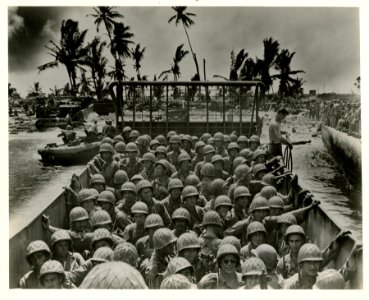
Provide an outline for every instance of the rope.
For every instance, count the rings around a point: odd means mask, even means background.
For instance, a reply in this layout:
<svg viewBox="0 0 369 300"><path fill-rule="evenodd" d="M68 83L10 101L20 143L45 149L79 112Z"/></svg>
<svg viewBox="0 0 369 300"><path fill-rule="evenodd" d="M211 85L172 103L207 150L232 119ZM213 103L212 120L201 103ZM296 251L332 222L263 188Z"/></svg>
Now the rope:
<svg viewBox="0 0 369 300"><path fill-rule="evenodd" d="M284 152L283 159L286 169L292 172L293 168L293 162L291 149L287 146L286 145Z"/></svg>

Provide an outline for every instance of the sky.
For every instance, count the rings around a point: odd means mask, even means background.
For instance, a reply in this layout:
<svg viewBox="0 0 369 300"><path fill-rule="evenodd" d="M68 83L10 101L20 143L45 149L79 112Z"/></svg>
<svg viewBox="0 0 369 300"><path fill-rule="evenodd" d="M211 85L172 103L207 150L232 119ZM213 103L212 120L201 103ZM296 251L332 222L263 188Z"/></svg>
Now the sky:
<svg viewBox="0 0 369 300"><path fill-rule="evenodd" d="M296 52L292 62L292 70L304 70L305 73L297 75L306 81L304 88L305 92L314 89L323 92L349 93L358 91L354 85L355 80L360 74L360 34L359 9L347 7L337 8L325 7L194 7L189 6L187 10L197 15L192 19L196 22L188 31L194 51L197 56L203 79L203 59L206 59L206 68L207 80L214 80L213 75L229 76L230 62L230 54L233 49L237 53L243 48L250 58L263 57L263 39L271 37L280 42L280 49L288 49L292 52ZM94 22L94 18L86 15L93 13L93 7L8 7L8 81L24 97L36 81L40 83L43 91L47 93L55 86L62 88L68 80L66 69L62 66L39 73L36 67L53 60L45 47L50 40L58 43L60 39L60 28L62 20L69 18L78 21L80 30L88 29L86 41L91 41L96 34L102 39L107 39L105 28L101 26L98 34ZM176 47L183 43L185 49L189 50L186 36L182 26L177 26L173 23L168 24L168 20L175 12L169 7L150 7L120 7L116 9L125 17L121 20L126 26L130 26L134 42L146 48L141 71L141 75L148 75L149 79L170 68ZM181 71L180 80L189 80L195 73L195 66L191 55L187 55L180 65ZM127 76L134 76L133 60L126 60ZM110 66L114 64L111 54L107 52L106 56ZM274 85L274 91L278 88L277 80ZM271 70L271 74L275 74L276 70Z"/></svg>

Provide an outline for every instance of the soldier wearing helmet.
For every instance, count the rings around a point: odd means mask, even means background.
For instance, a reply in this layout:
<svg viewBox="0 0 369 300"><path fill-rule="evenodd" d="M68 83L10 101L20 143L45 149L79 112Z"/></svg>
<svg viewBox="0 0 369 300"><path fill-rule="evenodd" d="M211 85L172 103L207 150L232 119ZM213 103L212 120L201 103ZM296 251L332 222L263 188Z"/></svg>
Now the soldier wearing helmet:
<svg viewBox="0 0 369 300"><path fill-rule="evenodd" d="M154 138L159 142L159 145L157 146L166 146L167 142L165 136L163 135L159 135Z"/></svg>
<svg viewBox="0 0 369 300"><path fill-rule="evenodd" d="M208 188L208 193L210 197L209 201L206 204L204 208L205 211L214 210L214 204L215 200L218 196L226 194L225 187L226 182L222 179L219 178L215 179L210 183L210 184Z"/></svg>
<svg viewBox="0 0 369 300"><path fill-rule="evenodd" d="M266 168L265 164L254 164L252 167L252 179L258 181L260 181L268 172L267 168Z"/></svg>
<svg viewBox="0 0 369 300"><path fill-rule="evenodd" d="M169 194L168 189L168 185L170 181L169 176L170 178L171 170L170 164L167 160L163 159L163 160L156 161L155 166L155 177L152 183L153 185L153 190L154 198L158 200L162 200L166 198Z"/></svg>
<svg viewBox="0 0 369 300"><path fill-rule="evenodd" d="M81 254L77 252L73 252L72 242L72 238L70 236L68 231L64 230L60 230L53 233L50 240L52 254L54 259L58 261L62 264L65 271L69 271L77 268L85 262Z"/></svg>
<svg viewBox="0 0 369 300"><path fill-rule="evenodd" d="M269 279L268 285L270 285L272 289L281 289L282 287L283 279L279 276L281 275L277 274L276 269L279 257L275 248L268 244L261 244L256 248L251 251L253 255L261 259L264 263L266 267L267 275Z"/></svg>
<svg viewBox="0 0 369 300"><path fill-rule="evenodd" d="M254 164L264 164L266 161L266 153L263 149L257 148L253 153L252 157Z"/></svg>
<svg viewBox="0 0 369 300"><path fill-rule="evenodd" d="M178 163L179 156L180 154L185 153L185 151L181 149L181 143L180 138L178 135L174 135L170 137L169 142L171 149L172 150L167 153L167 158L170 163L174 165L174 166L178 171L179 167L179 161Z"/></svg>
<svg viewBox="0 0 369 300"><path fill-rule="evenodd" d="M126 143L125 145L124 141L117 141L119 142L115 143L114 149L116 153L115 153L113 157L118 163L125 158L125 153Z"/></svg>
<svg viewBox="0 0 369 300"><path fill-rule="evenodd" d="M128 264L121 262L114 261L112 262L107 262L99 265L92 269L84 279L80 286L81 289L147 289L147 286L141 274L134 268Z"/></svg>
<svg viewBox="0 0 369 300"><path fill-rule="evenodd" d="M165 206L159 201L154 198L153 197L153 189L152 185L149 181L145 180L141 180L137 185L137 189L138 195L141 201L143 201L148 206L149 210L149 214L154 213L155 213L159 214L162 218L165 225L166 226L170 226L171 222L170 216Z"/></svg>
<svg viewBox="0 0 369 300"><path fill-rule="evenodd" d="M128 140L131 144L131 142L134 143L135 143L137 139L140 135L139 131L135 130L132 130L129 134L129 140Z"/></svg>
<svg viewBox="0 0 369 300"><path fill-rule="evenodd" d="M284 289L311 289L315 283L317 276L322 264L323 260L322 252L317 245L310 243L305 243L300 249L298 253L298 272L289 278L284 281Z"/></svg>
<svg viewBox="0 0 369 300"><path fill-rule="evenodd" d="M236 269L240 264L240 258L238 250L234 246L230 244L224 244L219 247L216 259L219 270L218 273L211 273L204 276L198 284L198 287L202 289L239 289L243 283L241 274L236 271Z"/></svg>
<svg viewBox="0 0 369 300"><path fill-rule="evenodd" d="M260 245L264 243L265 243L267 234L265 228L263 224L257 221L252 221L247 227L246 237L249 242L248 243L243 249L242 254L243 258L245 259L251 256L251 251L256 248Z"/></svg>
<svg viewBox="0 0 369 300"><path fill-rule="evenodd" d="M222 156L218 154L217 154L213 156L211 162L214 166L215 172L215 178L220 178L224 180L225 180L229 177L229 173L223 170L224 161Z"/></svg>
<svg viewBox="0 0 369 300"><path fill-rule="evenodd" d="M228 149L228 145L232 142L230 135L224 135L224 148L227 149Z"/></svg>
<svg viewBox="0 0 369 300"><path fill-rule="evenodd" d="M204 209L196 205L197 201L198 203L199 194L198 190L193 186L187 185L189 186L184 187L183 191L182 192L182 196L183 208L184 208L189 212L190 218L190 228L196 232L197 234L201 234L200 225L203 219L204 213Z"/></svg>
<svg viewBox="0 0 369 300"><path fill-rule="evenodd" d="M292 145L287 139L282 136L282 134L287 134L287 132L286 131L282 131L280 127L283 120L287 117L289 113L286 109L282 108L277 113L274 121L270 123L269 128L269 146L268 151L272 157L277 156L282 156L282 144L284 144L290 148L291 149L292 149Z"/></svg>
<svg viewBox="0 0 369 300"><path fill-rule="evenodd" d="M147 216L148 216L148 208L147 206L144 202L140 201L134 204L131 208L131 214L133 217L134 223L128 224L124 230L123 235L123 236L126 241L134 244L138 241L137 240L146 235L144 224Z"/></svg>
<svg viewBox="0 0 369 300"><path fill-rule="evenodd" d="M161 145L161 144L156 138L154 139L150 142L150 146L148 147L150 147L150 151L153 153L154 153L157 147Z"/></svg>
<svg viewBox="0 0 369 300"><path fill-rule="evenodd" d="M249 149L254 152L260 145L260 138L258 136L254 135L252 135L249 140Z"/></svg>
<svg viewBox="0 0 369 300"><path fill-rule="evenodd" d="M212 158L215 154L215 150L213 146L209 145L205 145L203 148L203 155L204 159L196 164L194 171L196 175L200 178L201 178L201 169L203 164L206 163L211 163L211 160Z"/></svg>
<svg viewBox="0 0 369 300"><path fill-rule="evenodd" d="M100 164L96 167L98 167L100 173L104 176L106 184L107 185L111 187L115 186L114 185L114 177L115 173L119 170L119 165L117 161L113 159L114 152L114 148L109 144L105 143L100 146L100 159L101 157Z"/></svg>
<svg viewBox="0 0 369 300"><path fill-rule="evenodd" d="M95 174L91 176L90 183L90 188L91 188L95 189L99 193L105 190L106 186L106 182L105 179L102 174Z"/></svg>
<svg viewBox="0 0 369 300"><path fill-rule="evenodd" d="M182 257L176 257L172 258L169 262L167 267L165 271L162 275L164 279L175 274L181 274L187 278L190 282L194 281L193 275L194 277L194 268L190 262L186 259Z"/></svg>
<svg viewBox="0 0 369 300"><path fill-rule="evenodd" d="M67 125L66 130L62 130L62 131L59 135L58 133L58 137L62 137L62 139L65 145L67 145L72 142L76 140L76 131L75 133L71 125Z"/></svg>
<svg viewBox="0 0 369 300"><path fill-rule="evenodd" d="M122 131L122 133L124 140L126 144L129 142L129 137L132 130L131 127L127 126L125 126Z"/></svg>
<svg viewBox="0 0 369 300"><path fill-rule="evenodd" d="M151 182L155 179L155 162L156 162L154 153L148 152L144 154L143 155L141 159L141 160L143 164L143 169L141 172L142 177L147 180Z"/></svg>
<svg viewBox="0 0 369 300"><path fill-rule="evenodd" d="M202 225L203 231L199 237L199 241L201 246L200 253L199 253L201 258L205 263L206 265L210 266L209 271L212 264L213 260L216 256L217 250L221 241L223 230L223 226L221 218L217 212L213 210L206 212L203 218Z"/></svg>
<svg viewBox="0 0 369 300"><path fill-rule="evenodd" d="M224 137L223 133L219 132L218 132L214 134L213 139L214 143L214 147L216 151L216 154L218 154L224 157L228 156L227 150L225 149L224 142Z"/></svg>
<svg viewBox="0 0 369 300"><path fill-rule="evenodd" d="M281 258L279 259L277 267L277 272L285 279L289 278L298 272L298 254L301 247L306 242L306 238L304 230L301 226L297 225L290 225L287 229L284 238L285 242L289 249L289 252Z"/></svg>
<svg viewBox="0 0 369 300"><path fill-rule="evenodd" d="M26 259L31 268L32 269L22 277L19 282L19 287L25 289L31 289L40 288L38 278L42 266L45 262L49 260L51 256L51 252L48 246L43 240L37 240L32 242L27 246L26 253Z"/></svg>
<svg viewBox="0 0 369 300"><path fill-rule="evenodd" d="M142 158L144 154L145 154L150 152L149 147L150 142L147 135L142 135L138 137L135 142L136 143L138 148L139 156L140 157Z"/></svg>
<svg viewBox="0 0 369 300"><path fill-rule="evenodd" d="M248 147L248 140L246 136L244 135L240 135L237 140L237 143L239 147L239 150L247 149Z"/></svg>
<svg viewBox="0 0 369 300"><path fill-rule="evenodd" d="M160 145L160 146L157 147L154 153L155 155L156 160L158 161L162 159L167 159L167 150L165 146Z"/></svg>
<svg viewBox="0 0 369 300"><path fill-rule="evenodd" d="M195 154L194 153L192 149L193 148L193 144L192 137L189 135L183 135L183 137L181 139L181 145L183 150L190 156L191 160L193 159Z"/></svg>
<svg viewBox="0 0 369 300"><path fill-rule="evenodd" d="M243 186L237 186L233 191L233 201L234 205L232 209L231 208L231 212L230 221L229 219L230 226L234 225L235 223L242 220L246 218L247 216L246 212L247 212L251 203L251 195L247 187Z"/></svg>
<svg viewBox="0 0 369 300"><path fill-rule="evenodd" d="M193 159L192 157L191 166L191 170L195 170L196 164L204 160L203 151L205 144L204 142L200 140L201 141L196 142L194 147L195 153Z"/></svg>
<svg viewBox="0 0 369 300"><path fill-rule="evenodd" d="M113 261L119 261L124 262L130 265L135 268L139 267L138 266L138 260L139 258L138 253L136 247L132 244L128 242L124 242L119 244L115 247L113 257Z"/></svg>
<svg viewBox="0 0 369 300"><path fill-rule="evenodd" d="M234 159L238 156L240 149L239 145L238 144L234 142L230 142L228 146L227 147L228 156L223 158L224 162L224 170L228 173L232 175L233 175L233 163Z"/></svg>
<svg viewBox="0 0 369 300"><path fill-rule="evenodd" d="M110 190L106 190L102 192L101 192L98 197L97 200L97 204L104 210L109 213L110 216L113 222L115 222L116 216L115 204L116 202L115 194L111 191Z"/></svg>
<svg viewBox="0 0 369 300"><path fill-rule="evenodd" d="M166 228L160 228L154 232L153 239L154 251L149 261L146 269L145 274L146 281L149 287L153 289L159 289L161 284L162 278L159 274L164 272L167 267L170 260L174 256L175 252L175 246L177 239L174 234L170 229Z"/></svg>
<svg viewBox="0 0 369 300"><path fill-rule="evenodd" d="M160 289L170 290L173 289L195 289L197 288L188 278L181 274L176 274L169 276L164 279L163 280L161 284Z"/></svg>
<svg viewBox="0 0 369 300"><path fill-rule="evenodd" d="M242 262L242 277L244 284L245 285L241 288L244 289L253 289L259 286L263 286L263 288L268 289L269 289L269 287L265 281L266 277L266 267L264 263L260 258L252 256Z"/></svg>
<svg viewBox="0 0 369 300"><path fill-rule="evenodd" d="M215 178L215 169L213 164L205 162L201 167L200 173L201 187L201 192L205 197L209 202L211 196L210 193L209 188L211 183Z"/></svg>
<svg viewBox="0 0 369 300"><path fill-rule="evenodd" d="M128 174L123 170L119 170L115 173L114 178L114 187L113 185L115 192L114 190L115 196L117 201L120 201L122 199L121 188L123 184L129 181L128 176Z"/></svg>
<svg viewBox="0 0 369 300"><path fill-rule="evenodd" d="M207 133L205 133L200 137L200 141L201 140L206 144L209 138L211 138L211 135L210 134L206 132Z"/></svg>
<svg viewBox="0 0 369 300"><path fill-rule="evenodd" d="M224 230L233 224L230 224L230 216L231 218L230 212L233 206L231 199L228 196L224 195L220 195L215 199L214 204L214 209L220 216L222 220L223 226Z"/></svg>
<svg viewBox="0 0 369 300"><path fill-rule="evenodd" d="M173 232L177 238L181 236L183 234L187 232L191 232L191 233L196 235L196 233L190 230L191 228L191 219L190 214L186 208L180 207L173 212L172 216L173 228Z"/></svg>
<svg viewBox="0 0 369 300"><path fill-rule="evenodd" d="M334 269L327 269L323 271L318 273L315 284L313 285L313 289L331 289L329 290L336 289L345 289L345 280L342 274L338 271Z"/></svg>
<svg viewBox="0 0 369 300"><path fill-rule="evenodd" d="M65 271L62 264L59 261L55 260L49 260L43 264L40 270L40 273L38 277L41 288L46 289L54 289L71 288L75 288L75 286L66 281Z"/></svg>
<svg viewBox="0 0 369 300"><path fill-rule="evenodd" d="M126 149L126 158L122 160L120 164L120 168L126 171L128 175L129 179L130 179L135 175L140 173L143 169L143 164L141 160L138 156L138 148L136 144L132 142L131 142L127 144Z"/></svg>
<svg viewBox="0 0 369 300"><path fill-rule="evenodd" d="M103 228L97 228L93 233L92 238L91 249L94 253L98 248L103 247L109 247L113 249L115 245L114 244L111 232L107 229Z"/></svg>
<svg viewBox="0 0 369 300"><path fill-rule="evenodd" d="M190 170L191 168L191 157L186 153L188 152L182 152L178 157L178 171L174 173L171 177L172 178L178 178L184 183L187 176L192 174L194 173Z"/></svg>
<svg viewBox="0 0 369 300"><path fill-rule="evenodd" d="M182 201L181 196L183 188L183 184L181 180L177 178L174 178L169 180L168 187L169 196L168 196L160 202L166 207L166 208L170 216L171 215L172 215L175 210L181 207L182 207Z"/></svg>
<svg viewBox="0 0 369 300"><path fill-rule="evenodd" d="M184 186L192 185L193 186L197 189L199 193L199 197L197 202L196 205L197 205L204 208L206 206L207 202L207 201L204 195L201 194L201 184L200 180L196 174L191 174L189 175L188 175L185 181Z"/></svg>
<svg viewBox="0 0 369 300"><path fill-rule="evenodd" d="M128 218L132 217L131 216L131 207L133 206L137 199L137 193L136 186L133 182L127 181L129 182L126 182L122 185L120 190L122 199L116 204L116 206L117 210L122 212Z"/></svg>
<svg viewBox="0 0 369 300"><path fill-rule="evenodd" d="M84 188L79 191L77 198L79 206L83 207L87 211L89 215L93 212L101 208L95 206L96 201L98 197L99 193L96 189L92 188Z"/></svg>

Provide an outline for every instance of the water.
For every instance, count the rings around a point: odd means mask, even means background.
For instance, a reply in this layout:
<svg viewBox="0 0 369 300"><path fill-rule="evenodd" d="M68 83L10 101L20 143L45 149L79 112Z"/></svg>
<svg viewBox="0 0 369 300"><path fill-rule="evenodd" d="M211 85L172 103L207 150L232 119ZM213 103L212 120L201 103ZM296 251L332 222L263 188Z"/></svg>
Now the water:
<svg viewBox="0 0 369 300"><path fill-rule="evenodd" d="M72 173L78 174L85 166L55 167L43 167L36 149L49 143L56 142L61 143L61 139L56 137L61 129L51 129L44 132L24 133L10 136L9 141L9 194L10 233L14 232L25 225L28 220L37 216L41 208L46 206L50 199L55 198L62 190L62 186L69 184ZM336 165L334 161L329 155L322 142L320 137L312 138L311 134L315 129L313 124L309 125L307 121L294 124L287 124L286 128L290 133L293 125L297 132L291 135L291 140L306 140L311 139L311 144L301 145L296 145L292 151L293 157L294 171L299 177L299 184L313 193L316 199L321 201L322 205L341 227L351 230L354 236L360 240L362 239L361 191L350 190L343 173ZM267 140L267 125L265 125L261 137L263 142ZM83 136L82 130L78 131L79 135Z"/></svg>

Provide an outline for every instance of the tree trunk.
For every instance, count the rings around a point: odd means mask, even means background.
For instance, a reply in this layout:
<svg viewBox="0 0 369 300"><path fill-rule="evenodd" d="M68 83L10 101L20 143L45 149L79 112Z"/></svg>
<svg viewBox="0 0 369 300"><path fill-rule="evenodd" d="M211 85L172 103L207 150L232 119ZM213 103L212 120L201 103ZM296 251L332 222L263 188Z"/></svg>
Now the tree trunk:
<svg viewBox="0 0 369 300"><path fill-rule="evenodd" d="M200 76L198 64L196 56L193 51L192 46L190 41L189 36L186 29L185 25L183 23L182 21L182 24L184 28L188 41L190 48L195 64L196 68L196 72L200 80Z"/></svg>

